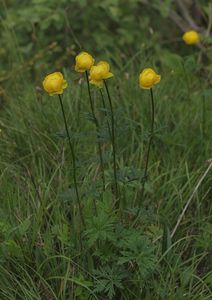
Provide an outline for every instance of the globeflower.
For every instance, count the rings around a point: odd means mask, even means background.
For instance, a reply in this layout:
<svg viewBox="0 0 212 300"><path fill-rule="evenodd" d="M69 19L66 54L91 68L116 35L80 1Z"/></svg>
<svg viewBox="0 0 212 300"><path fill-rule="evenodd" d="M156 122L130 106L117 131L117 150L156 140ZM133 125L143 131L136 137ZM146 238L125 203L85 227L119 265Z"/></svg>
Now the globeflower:
<svg viewBox="0 0 212 300"><path fill-rule="evenodd" d="M110 72L110 66L108 62L104 61L100 61L97 65L92 67L90 70L90 75L89 77L90 83L95 85L99 87L102 87L103 83L103 81L110 78L114 76L113 73Z"/></svg>
<svg viewBox="0 0 212 300"><path fill-rule="evenodd" d="M43 87L46 92L51 96L58 94L58 95L63 94L63 90L68 86L66 79L65 81L63 75L61 72L55 72L46 76L44 80L43 81Z"/></svg>
<svg viewBox="0 0 212 300"><path fill-rule="evenodd" d="M62 95L64 90L67 86L68 85L61 72L55 72L46 76L43 81L43 87L44 89L50 96L57 95L59 100L63 119L65 127L66 133L66 135L68 139L68 143L69 145L72 158L73 168L73 180L75 189L76 197L78 204L81 221L84 227L85 223L81 206L79 194L77 182L76 169L76 160L75 155L74 148L72 144L71 136L69 132L65 111L63 103Z"/></svg>
<svg viewBox="0 0 212 300"><path fill-rule="evenodd" d="M196 44L200 42L200 38L198 33L195 31L187 31L189 32L185 32L182 37L183 40L186 44L191 45Z"/></svg>
<svg viewBox="0 0 212 300"><path fill-rule="evenodd" d="M75 59L75 71L83 73L83 72L88 71L89 71L94 64L95 60L94 59L89 53L85 52L82 52L78 54Z"/></svg>
<svg viewBox="0 0 212 300"><path fill-rule="evenodd" d="M156 84L160 82L161 78L161 76L156 73L153 69L149 68L146 68L140 73L139 78L139 82L140 88L145 89L150 89Z"/></svg>

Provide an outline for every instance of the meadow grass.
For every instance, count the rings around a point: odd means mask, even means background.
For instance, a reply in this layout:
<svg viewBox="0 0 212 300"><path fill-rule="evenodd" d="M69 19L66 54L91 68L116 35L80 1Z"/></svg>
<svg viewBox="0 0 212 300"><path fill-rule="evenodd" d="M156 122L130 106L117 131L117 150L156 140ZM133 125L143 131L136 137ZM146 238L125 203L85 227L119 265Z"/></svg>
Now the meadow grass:
<svg viewBox="0 0 212 300"><path fill-rule="evenodd" d="M210 173L206 176L193 198L173 237L171 233L183 209L201 177L208 167L210 156L211 123L210 116L211 105L208 95L205 100L206 113L205 117L206 123L204 135L202 128L202 97L210 92L207 84L202 85L199 79L199 73L188 68L186 74L180 65L176 73L166 64L162 65L162 79L160 85L154 88L155 106L155 132L150 155L148 176L140 209L139 219L135 226L131 226L138 210L138 199L142 184L146 150L150 127L150 91L141 91L138 86L138 74L146 62L135 57L127 67L129 73L114 69L115 77L108 82L115 113L116 142L119 192L121 196L119 209L115 210L115 197L111 189L113 182L113 165L112 150L108 128L111 118L108 105L106 115L99 92L95 87L91 90L100 126L97 138L95 125L92 119L85 80L80 83L76 81L77 75L66 68L62 71L69 83L69 87L62 96L69 128L77 159L77 177L85 223L85 229L80 226L80 217L73 182L72 160L57 96L52 98L38 90L28 74L13 78L8 85L6 101L2 105L0 113L0 171L0 197L1 201L0 210L0 299L62 299L191 299L196 300L211 299L210 247L211 249L210 226L211 210L210 202L211 182ZM97 139L101 143L104 154L105 183L106 191L102 193L101 169L99 160ZM94 214L93 200L97 204L97 215ZM104 89L105 99L107 95Z"/></svg>

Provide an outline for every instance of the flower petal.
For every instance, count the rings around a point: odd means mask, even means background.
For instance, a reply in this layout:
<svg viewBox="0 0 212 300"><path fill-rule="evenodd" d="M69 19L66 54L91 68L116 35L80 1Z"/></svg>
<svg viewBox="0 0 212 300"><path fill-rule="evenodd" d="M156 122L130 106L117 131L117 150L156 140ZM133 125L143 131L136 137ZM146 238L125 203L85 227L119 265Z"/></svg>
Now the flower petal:
<svg viewBox="0 0 212 300"><path fill-rule="evenodd" d="M155 84L159 83L161 80L161 76L160 75L156 75Z"/></svg>
<svg viewBox="0 0 212 300"><path fill-rule="evenodd" d="M98 81L94 80L90 80L90 83L98 87L102 87L103 85L103 80Z"/></svg>
<svg viewBox="0 0 212 300"><path fill-rule="evenodd" d="M68 84L66 80L63 81L63 86L62 87L63 89L67 88Z"/></svg>
<svg viewBox="0 0 212 300"><path fill-rule="evenodd" d="M114 74L110 72L108 72L105 76L104 80L105 79L108 79L114 76Z"/></svg>

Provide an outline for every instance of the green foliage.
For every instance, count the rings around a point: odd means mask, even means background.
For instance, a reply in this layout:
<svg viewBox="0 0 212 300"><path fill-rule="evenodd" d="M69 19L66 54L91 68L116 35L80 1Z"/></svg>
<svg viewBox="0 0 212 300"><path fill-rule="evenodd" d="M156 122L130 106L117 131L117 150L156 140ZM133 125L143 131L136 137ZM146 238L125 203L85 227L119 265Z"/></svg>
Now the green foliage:
<svg viewBox="0 0 212 300"><path fill-rule="evenodd" d="M98 201L97 214L96 216L91 213L88 215L87 222L87 228L85 234L88 238L88 246L90 247L94 246L96 242L100 241L101 242L111 242L115 241L114 231L115 227L114 227L116 219L115 211L113 211L113 199L111 194L105 194L103 197L103 202Z"/></svg>
<svg viewBox="0 0 212 300"><path fill-rule="evenodd" d="M208 165L211 145L211 62L210 58L211 36L203 36L202 48L188 47L181 42L181 31L176 28L170 18L170 9L179 14L178 1L102 0L54 0L0 1L0 65L0 215L0 299L19 300L114 299L189 299L196 300L211 298L211 267L210 263L211 241L211 207L210 203L211 181L210 174L204 179L188 207L174 235L173 230L182 211ZM71 69L74 56L81 48L92 52L97 59L109 59L115 77L108 82L114 109L119 191L120 199L115 199L110 130L111 116L105 92L106 109L103 105L99 91L92 87L91 91L100 127L96 133L95 123L90 110L85 79ZM73 183L73 166L57 97L50 98L40 90L43 75L57 69L61 69L70 84L63 96L64 106L77 160L77 179L80 195L80 204L85 220L85 227L81 224L76 194ZM154 88L155 106L155 130L143 198L139 207L140 193L144 179L144 169L147 145L150 135L150 93L138 88L138 74L141 69L149 66L154 67L162 77L161 84ZM199 9L205 20L197 22L204 28L210 16L210 4L200 0ZM105 191L103 192L97 141L102 145L105 172Z"/></svg>
<svg viewBox="0 0 212 300"><path fill-rule="evenodd" d="M93 284L92 282L85 279L82 274L81 275L80 273L78 278L75 278L79 284L78 285L75 290L75 296L78 297L83 300L88 300L90 298L90 294L89 290L92 286L93 288Z"/></svg>
<svg viewBox="0 0 212 300"><path fill-rule="evenodd" d="M122 265L127 263L133 267L138 266L139 272L142 279L144 279L150 275L154 271L157 259L154 253L154 245L150 241L147 236L139 234L140 232L133 230L128 230L123 232L123 236L120 240L119 244L121 255L118 260L118 264Z"/></svg>
<svg viewBox="0 0 212 300"><path fill-rule="evenodd" d="M1 48L0 55L3 63L10 61L10 57L12 56L25 62L35 58L35 62L29 62L30 66L39 72L42 71L47 62L55 67L61 67L68 59L67 55L72 55L80 49L94 50L99 53L107 49L107 56L112 57L111 53L117 52L120 56L116 61L117 66L121 66L123 62L128 62L128 53L134 55L136 51L143 52L148 52L153 50L160 56L160 48L158 41L165 39L169 41L166 45L167 48L173 48L173 31L176 35L181 36L180 31L177 31L174 23L172 31L166 29L171 27L169 19L170 10L176 9L176 5L174 1L166 0L161 5L161 1L155 0L150 3L137 0L116 0L118 1L104 0L100 1L96 0L91 1L85 0L80 1L72 0L62 0L58 2L57 0L45 1L40 0L20 1L11 0L0 2L1 22L1 37L4 47ZM210 7L206 5L204 6L199 6L200 13L205 13L206 17L210 15ZM53 48L45 48L53 42L58 42ZM158 31L160 25L162 30ZM15 51L16 46L19 52ZM11 43L15 47L11 48ZM38 53L42 49L45 51ZM207 42L210 43L209 37Z"/></svg>
<svg viewBox="0 0 212 300"><path fill-rule="evenodd" d="M15 227L12 226L4 216L3 218L3 213L1 210L0 234L0 259L1 261L5 261L6 259L14 257L19 258L23 257L23 254L21 244L23 243L22 239L24 239L28 230L30 226L30 220L28 219L25 220L17 226Z"/></svg>
<svg viewBox="0 0 212 300"><path fill-rule="evenodd" d="M123 290L124 288L123 281L127 276L126 270L120 266L114 265L111 267L108 265L104 266L106 267L101 267L101 268L95 271L96 281L95 292L99 293L103 293L106 294L109 299L113 299L116 294L116 290L120 290L119 289Z"/></svg>

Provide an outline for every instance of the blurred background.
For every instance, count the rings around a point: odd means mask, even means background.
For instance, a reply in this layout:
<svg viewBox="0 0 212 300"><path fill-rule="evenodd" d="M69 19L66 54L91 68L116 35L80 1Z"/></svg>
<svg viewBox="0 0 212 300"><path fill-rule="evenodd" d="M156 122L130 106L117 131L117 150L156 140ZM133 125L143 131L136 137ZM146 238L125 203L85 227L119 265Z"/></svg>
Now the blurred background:
<svg viewBox="0 0 212 300"><path fill-rule="evenodd" d="M164 50L183 54L186 48L187 56L189 53L187 47L182 44L181 36L184 31L192 29L198 31L211 45L212 41L210 35L212 20L212 1L202 0L198 1L192 0L154 0L150 1L146 0L50 0L0 0L0 7L0 66L0 84L4 83L7 79L18 75L20 71L32 70L34 78L36 73L43 73L47 70L61 69L64 65L72 67L73 62L72 57L82 49L98 54L102 53L121 69L132 57L137 55L141 52L149 55L146 59L154 54L159 62Z"/></svg>

